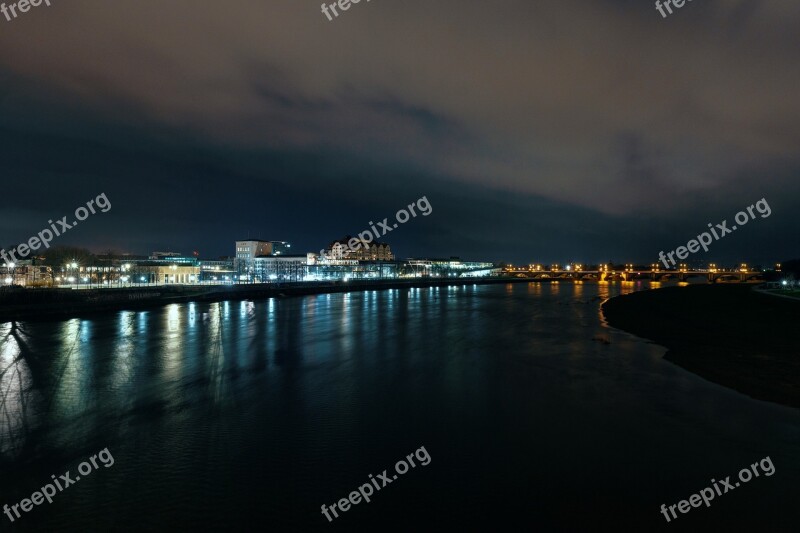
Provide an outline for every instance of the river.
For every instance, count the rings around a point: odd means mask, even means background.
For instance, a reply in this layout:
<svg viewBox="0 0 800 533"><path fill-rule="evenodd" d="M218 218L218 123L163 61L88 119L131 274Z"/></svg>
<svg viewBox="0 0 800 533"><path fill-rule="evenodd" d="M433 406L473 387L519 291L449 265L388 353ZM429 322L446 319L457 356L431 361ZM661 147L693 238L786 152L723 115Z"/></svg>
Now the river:
<svg viewBox="0 0 800 533"><path fill-rule="evenodd" d="M11 523L4 514L0 519L15 531L322 530L506 530L565 531L710 529L784 531L799 523L797 500L800 475L800 411L756 400L704 380L662 359L666 349L605 325L598 309L603 298L650 287L650 283L567 283L561 282L394 290L235 302L177 304L147 311L123 311L87 319L0 324L0 504L15 504L58 476L107 447L115 462L91 473ZM776 474L760 477L666 524L659 506L673 504L769 455ZM431 463L416 466L329 523L321 511L358 488L423 446Z"/></svg>

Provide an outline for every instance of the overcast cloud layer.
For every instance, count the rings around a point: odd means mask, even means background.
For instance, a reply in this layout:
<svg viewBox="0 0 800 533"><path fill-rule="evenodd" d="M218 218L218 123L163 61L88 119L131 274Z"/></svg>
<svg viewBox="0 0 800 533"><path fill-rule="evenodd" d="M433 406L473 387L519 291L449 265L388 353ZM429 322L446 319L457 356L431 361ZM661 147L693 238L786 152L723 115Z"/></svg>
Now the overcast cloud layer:
<svg viewBox="0 0 800 533"><path fill-rule="evenodd" d="M647 0L566 0L477 2L376 0L358 3L331 23L320 13L320 1L54 1L51 8L37 7L9 23L0 17L0 144L5 195L0 196L0 245L24 239L105 189L114 206L104 220L63 237L77 243L145 253L159 246L186 252L202 247L204 255L232 254L232 241L245 235L290 240L306 251L316 250L334 238L360 230L425 194L435 212L386 238L403 255L450 255L511 261L655 261L657 252L681 245L705 228L766 197L774 214L715 246L713 259L772 261L798 254L797 223L800 128L800 3L788 0L696 0L664 20Z"/></svg>

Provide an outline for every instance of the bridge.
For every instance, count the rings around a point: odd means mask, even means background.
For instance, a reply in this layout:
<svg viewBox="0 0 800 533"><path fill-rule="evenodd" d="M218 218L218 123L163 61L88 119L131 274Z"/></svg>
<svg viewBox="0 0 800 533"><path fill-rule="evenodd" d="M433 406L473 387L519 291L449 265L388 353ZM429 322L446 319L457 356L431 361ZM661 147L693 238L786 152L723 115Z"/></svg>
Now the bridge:
<svg viewBox="0 0 800 533"><path fill-rule="evenodd" d="M503 274L519 278L548 279L614 281L629 281L640 280L663 281L673 280L686 281L690 278L697 277L705 277L709 283L729 281L747 282L753 280L763 280L763 272L750 268L745 264L735 269L728 269L718 268L713 263L708 269L690 269L684 265L671 269L665 269L655 264L648 267L635 266L630 264L620 268L605 265L584 268L580 265L566 265L563 269L557 265L546 267L539 265L530 265L526 267L519 267L509 266L503 269Z"/></svg>

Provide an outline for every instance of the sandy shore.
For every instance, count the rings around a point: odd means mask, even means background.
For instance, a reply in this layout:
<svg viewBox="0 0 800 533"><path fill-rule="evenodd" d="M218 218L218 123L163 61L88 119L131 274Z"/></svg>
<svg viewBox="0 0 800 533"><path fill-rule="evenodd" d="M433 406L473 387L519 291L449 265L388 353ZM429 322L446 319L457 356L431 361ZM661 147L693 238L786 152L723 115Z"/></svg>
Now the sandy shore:
<svg viewBox="0 0 800 533"><path fill-rule="evenodd" d="M639 292L611 299L603 305L603 312L610 325L648 339L668 348L666 359L713 382L729 387L757 399L770 401L793 407L800 407L800 336L796 333L800 320L800 302L758 293L749 285L728 284L724 285L700 285Z"/></svg>

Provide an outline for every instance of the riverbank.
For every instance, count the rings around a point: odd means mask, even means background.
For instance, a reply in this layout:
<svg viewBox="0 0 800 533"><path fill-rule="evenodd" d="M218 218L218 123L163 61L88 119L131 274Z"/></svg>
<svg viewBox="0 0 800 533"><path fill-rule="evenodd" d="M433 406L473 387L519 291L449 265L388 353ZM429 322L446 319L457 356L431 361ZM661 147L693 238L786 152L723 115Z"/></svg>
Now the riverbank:
<svg viewBox="0 0 800 533"><path fill-rule="evenodd" d="M482 278L463 278L451 279L423 278L384 280L359 280L319 282L219 285L179 285L143 286L109 289L22 289L0 293L0 322L19 320L44 320L80 317L122 310L148 309L170 304L191 302L236 301L269 298L358 291L418 288L506 283L528 283L536 280L502 277Z"/></svg>
<svg viewBox="0 0 800 533"><path fill-rule="evenodd" d="M609 325L655 342L668 348L665 359L708 380L733 389L755 398L800 408L800 340L795 331L800 320L800 302L775 297L755 291L748 285L725 284L721 285L696 285L639 292L610 299L601 308Z"/></svg>

